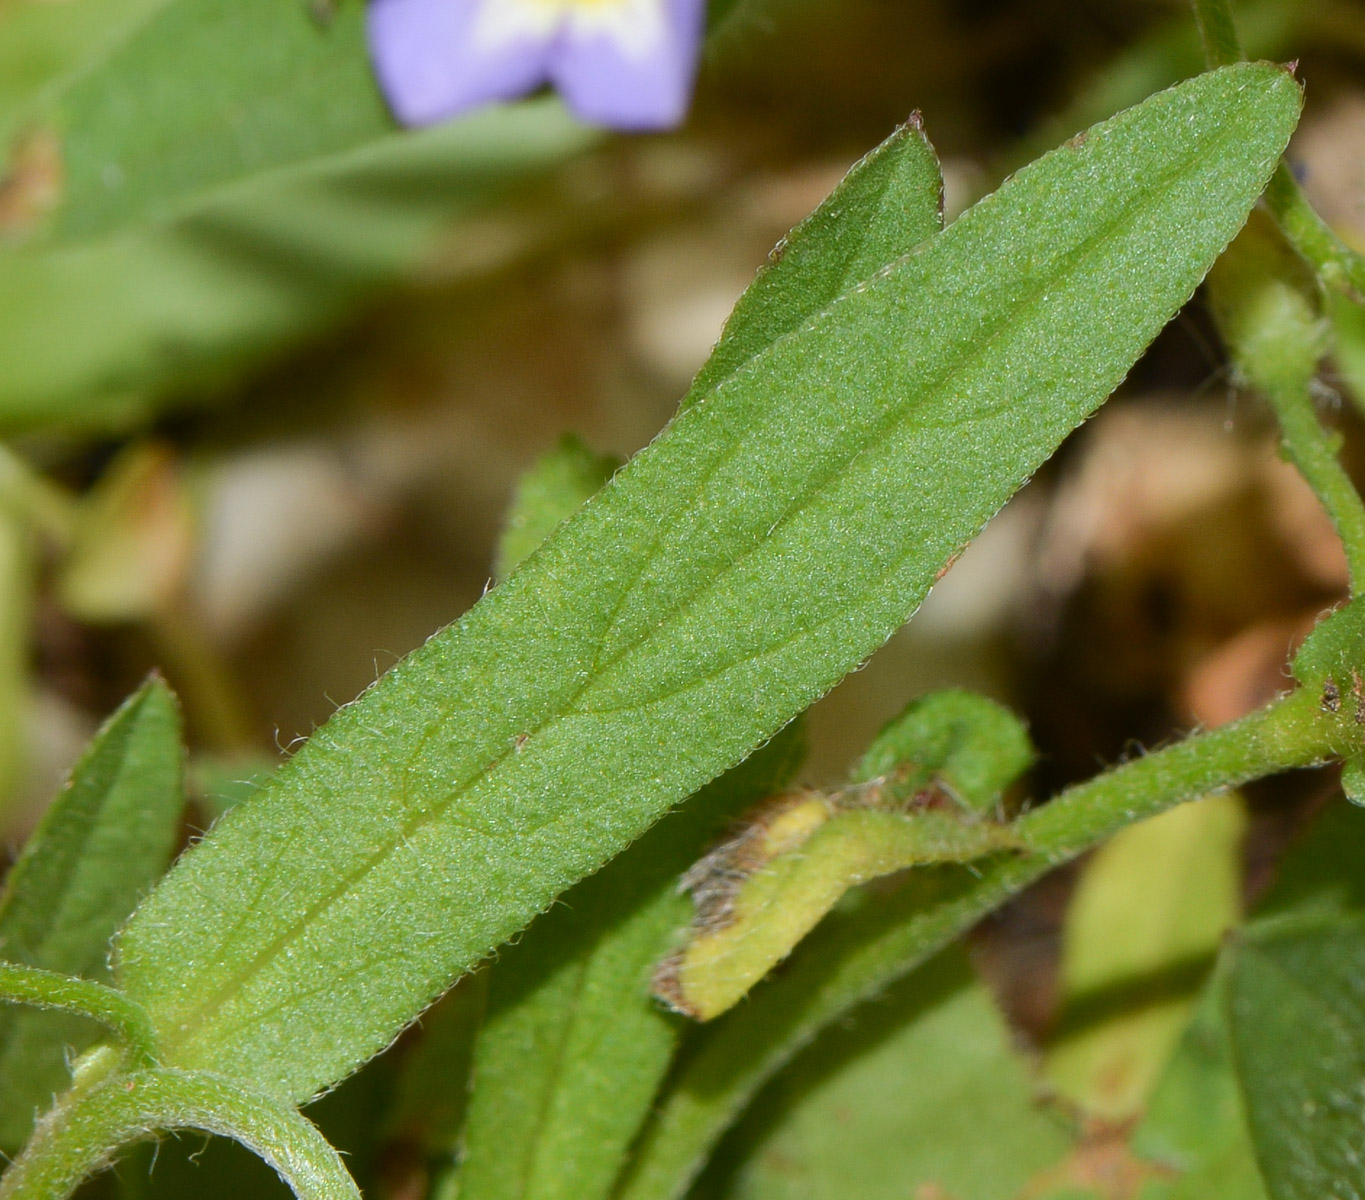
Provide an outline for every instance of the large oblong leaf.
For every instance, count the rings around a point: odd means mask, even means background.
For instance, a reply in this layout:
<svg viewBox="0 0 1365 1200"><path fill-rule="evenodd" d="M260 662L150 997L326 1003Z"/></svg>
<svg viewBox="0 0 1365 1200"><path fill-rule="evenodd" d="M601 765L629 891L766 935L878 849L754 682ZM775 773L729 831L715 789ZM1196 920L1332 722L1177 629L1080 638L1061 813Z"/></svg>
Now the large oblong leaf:
<svg viewBox="0 0 1365 1200"><path fill-rule="evenodd" d="M944 564L1115 386L1244 221L1298 119L1300 92L1289 74L1268 65L1229 66L1154 97L1032 165L919 250L866 281L750 361L685 412L501 586L327 724L256 799L236 809L176 867L135 916L121 938L119 979L152 1014L168 1065L212 1070L294 1098L310 1096L378 1050L453 978L682 799L753 749L879 646L917 606Z"/></svg>

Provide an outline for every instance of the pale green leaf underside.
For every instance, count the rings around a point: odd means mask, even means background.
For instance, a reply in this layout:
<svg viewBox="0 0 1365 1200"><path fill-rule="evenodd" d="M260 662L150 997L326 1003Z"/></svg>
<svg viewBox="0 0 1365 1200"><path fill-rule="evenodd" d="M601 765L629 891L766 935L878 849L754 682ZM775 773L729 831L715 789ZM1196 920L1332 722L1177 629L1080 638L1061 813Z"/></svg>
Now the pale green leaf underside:
<svg viewBox="0 0 1365 1200"><path fill-rule="evenodd" d="M1065 1126L1035 1101L1028 1066L1010 1042L1010 1033L985 986L973 978L963 949L953 947L896 985L889 994L827 1033L770 1084L733 1136L718 1150L718 1167L703 1177L693 1195L738 1200L901 1200L911 1197L959 1197L972 1200L1015 1200L1033 1175L1059 1160L1070 1146Z"/></svg>
<svg viewBox="0 0 1365 1200"><path fill-rule="evenodd" d="M119 978L151 1012L169 1063L248 1077L280 1095L305 1098L377 1051L456 975L679 801L751 750L879 646L918 605L939 569L1115 386L1144 347L1185 300L1245 218L1298 120L1299 89L1283 70L1257 65L1226 68L1159 95L1028 168L947 230L759 355L682 415L511 578L325 726L256 800L236 810L168 876L124 932Z"/></svg>
<svg viewBox="0 0 1365 1200"><path fill-rule="evenodd" d="M503 949L492 968L487 1022L479 1034L459 1185L461 1200L586 1200L607 1195L672 1058L684 1022L663 1010L650 995L650 976L688 918L690 903L676 888L677 877L740 810L783 784L803 752L797 725L788 730L654 827L649 834L539 918L516 945Z"/></svg>

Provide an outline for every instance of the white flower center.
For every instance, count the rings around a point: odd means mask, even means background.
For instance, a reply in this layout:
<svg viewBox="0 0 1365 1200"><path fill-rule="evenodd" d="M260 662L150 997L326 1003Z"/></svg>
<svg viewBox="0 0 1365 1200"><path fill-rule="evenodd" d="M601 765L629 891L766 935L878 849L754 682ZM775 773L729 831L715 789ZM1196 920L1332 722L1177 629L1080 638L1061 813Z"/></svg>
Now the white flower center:
<svg viewBox="0 0 1365 1200"><path fill-rule="evenodd" d="M518 41L547 41L562 30L574 37L604 36L614 41L629 58L640 59L655 49L667 34L661 0L485 0L475 20L473 36L480 48L492 51Z"/></svg>

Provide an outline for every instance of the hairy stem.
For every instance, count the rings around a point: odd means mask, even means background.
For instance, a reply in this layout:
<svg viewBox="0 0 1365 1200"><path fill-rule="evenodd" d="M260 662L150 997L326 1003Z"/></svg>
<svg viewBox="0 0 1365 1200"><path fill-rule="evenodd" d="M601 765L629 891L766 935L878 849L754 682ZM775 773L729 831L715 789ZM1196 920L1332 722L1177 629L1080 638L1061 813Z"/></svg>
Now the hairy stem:
<svg viewBox="0 0 1365 1200"><path fill-rule="evenodd" d="M1283 231L1301 255L1312 264L1325 284L1365 304L1365 258L1350 249L1333 231L1311 206L1290 169L1282 161L1267 188L1264 199L1267 207ZM1245 58L1228 0L1190 0L1209 69L1241 61Z"/></svg>
<svg viewBox="0 0 1365 1200"><path fill-rule="evenodd" d="M1259 384L1275 410L1281 429L1284 448L1291 460L1319 498L1342 540L1346 555L1352 595L1359 595L1365 586L1365 505L1337 455L1332 437L1319 421L1308 388L1287 381L1280 384L1267 380Z"/></svg>
<svg viewBox="0 0 1365 1200"><path fill-rule="evenodd" d="M1360 303L1365 303L1365 259L1345 244L1309 203L1299 183L1287 166L1282 162L1272 177L1264 196L1265 204L1281 228L1300 254L1312 264L1325 284Z"/></svg>
<svg viewBox="0 0 1365 1200"><path fill-rule="evenodd" d="M28 1146L0 1181L0 1200L65 1200L87 1176L107 1165L120 1147L155 1132L188 1128L230 1137L242 1143L272 1166L300 1200L360 1200L360 1194L338 1154L311 1123L292 1107L209 1074L158 1070L123 1073L96 1072L92 1080L78 1068L76 1084L39 1123Z"/></svg>
<svg viewBox="0 0 1365 1200"><path fill-rule="evenodd" d="M141 1066L155 1062L155 1036L146 1009L120 992L102 984L20 964L0 963L0 1001L66 1011L90 1018L112 1031L127 1047L134 1061Z"/></svg>

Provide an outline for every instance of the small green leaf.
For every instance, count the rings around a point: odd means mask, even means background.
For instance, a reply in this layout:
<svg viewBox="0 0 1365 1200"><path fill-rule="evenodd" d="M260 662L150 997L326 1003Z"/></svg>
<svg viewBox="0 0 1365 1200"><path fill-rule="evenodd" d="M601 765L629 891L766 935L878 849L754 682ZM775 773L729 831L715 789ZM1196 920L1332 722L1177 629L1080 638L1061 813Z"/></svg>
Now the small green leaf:
<svg viewBox="0 0 1365 1200"><path fill-rule="evenodd" d="M963 1197L972 1200L1013 1200L1032 1176L1064 1156L1071 1143L1064 1126L1033 1101L1027 1065L1011 1044L1011 1035L986 988L975 979L963 950L942 953L824 1035L764 1090L746 1118L718 1151L718 1166L701 1179L696 1194L726 1200L896 1200L919 1196Z"/></svg>
<svg viewBox="0 0 1365 1200"><path fill-rule="evenodd" d="M1086 863L1066 916L1061 974L1061 1023L1047 1059L1047 1075L1060 1092L1087 1112L1107 1120L1122 1121L1136 1116L1170 1055L1226 930L1239 919L1241 904L1241 846L1246 824L1241 799L1224 795L1183 806L1121 831Z"/></svg>
<svg viewBox="0 0 1365 1200"><path fill-rule="evenodd" d="M1365 1162L1361 1154L1361 1130L1365 1123L1365 991L1365 920L1329 917L1307 921L1268 922L1248 930L1232 947L1227 999L1236 1066L1261 1169L1272 1200L1342 1200L1365 1193Z"/></svg>
<svg viewBox="0 0 1365 1200"><path fill-rule="evenodd" d="M967 691L942 690L917 699L880 731L850 776L854 783L879 782L886 803L907 800L928 787L938 787L961 805L986 815L1002 816L1002 793L1031 766L1036 756L1024 725L1013 713L985 697Z"/></svg>
<svg viewBox="0 0 1365 1200"><path fill-rule="evenodd" d="M854 165L826 200L778 244L731 314L715 350L694 381L683 407L701 398L780 337L797 330L835 300L943 228L943 183L938 159L917 115Z"/></svg>
<svg viewBox="0 0 1365 1200"><path fill-rule="evenodd" d="M174 698L162 682L154 678L124 704L97 735L10 873L0 905L0 959L95 980L107 979L110 938L165 868L177 841L184 803L179 712ZM0 1144L11 1151L25 1140L34 1116L68 1080L67 1047L80 1048L92 1041L98 1030L84 1019L14 1010L0 1007Z"/></svg>
<svg viewBox="0 0 1365 1200"><path fill-rule="evenodd" d="M592 452L577 436L566 435L556 448L543 456L520 479L499 544L495 572L496 578L504 578L609 479L621 463L617 458Z"/></svg>
<svg viewBox="0 0 1365 1200"><path fill-rule="evenodd" d="M746 825L695 865L683 879L697 905L688 938L662 966L654 981L657 994L679 1011L705 1022L732 1007L806 936L851 887L914 866L979 859L1018 846L1009 827L985 818L998 813L1001 793L1032 760L1032 750L1019 721L991 701L962 692L944 692L918 699L882 732L859 766L852 786L830 795L801 790L771 799L749 815Z"/></svg>
<svg viewBox="0 0 1365 1200"><path fill-rule="evenodd" d="M1359 752L1360 727L1365 718L1365 602L1356 599L1335 610L1317 624L1299 648L1292 661L1292 673L1304 689L1316 694L1323 729L1330 731L1335 725L1334 748L1342 758L1354 758Z"/></svg>
<svg viewBox="0 0 1365 1200"><path fill-rule="evenodd" d="M474 1079L459 1185L460 1200L590 1200L607 1195L666 1071L681 1032L681 1021L662 1010L650 995L650 975L688 918L690 904L677 890L676 879L729 820L758 797L780 788L800 760L800 737L786 732L697 795L604 869L567 893L556 907L536 921L516 945L503 949L492 968L487 1020L476 1047Z"/></svg>
<svg viewBox="0 0 1365 1200"><path fill-rule="evenodd" d="M234 810L176 866L126 927L119 944L119 979L152 1014L168 1064L244 1077L275 1095L306 1099L375 1053L457 976L687 796L749 753L871 653L912 613L944 565L1115 386L1241 225L1299 117L1299 88L1280 68L1230 66L1156 96L1024 170L953 225L754 358L684 412L510 578L321 729L256 798Z"/></svg>

